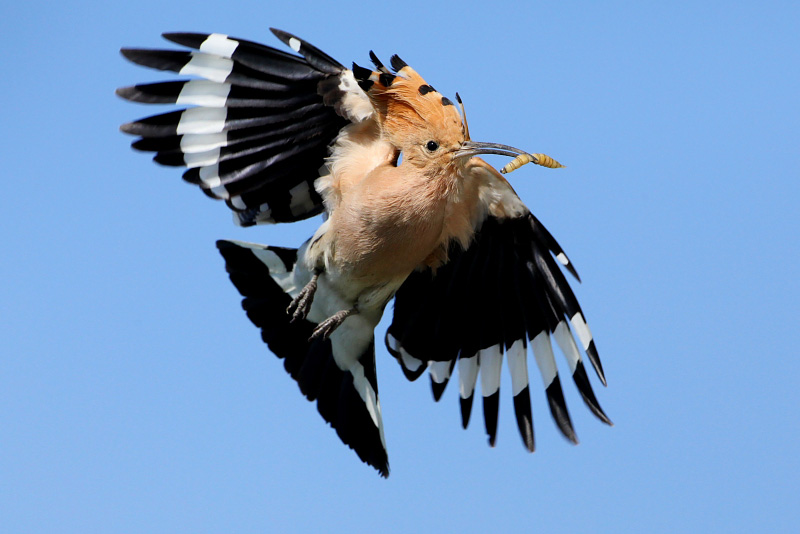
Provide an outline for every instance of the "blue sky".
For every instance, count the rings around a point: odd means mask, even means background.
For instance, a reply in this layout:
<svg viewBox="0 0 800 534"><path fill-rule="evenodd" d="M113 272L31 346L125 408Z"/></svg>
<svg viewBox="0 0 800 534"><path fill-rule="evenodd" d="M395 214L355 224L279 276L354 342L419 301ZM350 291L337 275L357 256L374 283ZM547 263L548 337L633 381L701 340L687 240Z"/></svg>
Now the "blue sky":
<svg viewBox="0 0 800 534"><path fill-rule="evenodd" d="M795 496L800 482L797 349L800 170L800 10L795 2L551 2L522 7L516 2L405 2L400 6L360 7L361 2L140 2L5 3L1 9L4 195L0 196L4 251L0 267L0 526L7 533L346 532L794 532L800 519ZM425 379L409 384L383 347L378 350L378 372L392 473L385 481L341 444L268 351L243 313L213 243L224 237L293 247L310 235L316 222L245 230L233 227L228 210L181 181L178 170L158 167L131 148L117 125L155 111L116 99L113 88L167 77L126 63L117 53L121 46L161 47L161 31L214 31L280 46L268 31L270 25L300 35L342 62L366 63L370 48L384 58L397 52L443 94L461 93L467 106L472 137L550 154L568 167L558 172L527 166L509 176L521 197L566 249L584 280L576 289L604 362L609 388L594 382L599 401L616 425L610 429L592 417L569 382L564 390L581 444L573 447L556 432L542 390L531 391L538 450L529 456L516 433L508 377L504 376L497 447L488 448L478 414L467 431L461 430L456 389L452 385L437 405Z"/></svg>

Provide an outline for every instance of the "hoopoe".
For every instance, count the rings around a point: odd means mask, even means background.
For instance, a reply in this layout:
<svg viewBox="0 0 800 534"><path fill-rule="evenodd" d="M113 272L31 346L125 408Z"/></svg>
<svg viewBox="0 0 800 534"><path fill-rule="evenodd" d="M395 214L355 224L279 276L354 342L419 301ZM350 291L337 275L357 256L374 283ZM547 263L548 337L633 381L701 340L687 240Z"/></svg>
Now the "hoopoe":
<svg viewBox="0 0 800 534"><path fill-rule="evenodd" d="M459 96L460 111L396 55L391 57L391 71L369 52L376 69L347 68L307 42L275 28L271 31L298 55L221 34L167 33L164 38L197 51L123 49L121 54L136 64L202 78L131 86L116 91L130 101L194 106L124 124L121 131L141 137L131 146L154 153L159 164L189 167L182 177L213 198L224 200L240 226L298 221L323 213L323 222L312 238L296 249L233 241L217 241L231 280L243 297L243 309L303 392L348 446L385 478L389 470L375 367L374 331L388 303L394 298L393 318L384 342L410 381L429 371L434 398L438 401L457 365L462 426L468 425L479 373L485 425L490 445L495 444L502 360L507 360L517 423L526 449L535 450L526 357L529 343L542 378L551 414L565 438L578 443L562 392L550 336L565 355L576 386L590 410L603 422L611 424L595 398L572 330L604 386L606 382L594 342L580 306L559 267L580 278L559 244L520 199L504 177L477 155L496 154L514 157L504 172L531 161L550 167L561 166L551 158L499 144L471 141Z"/></svg>

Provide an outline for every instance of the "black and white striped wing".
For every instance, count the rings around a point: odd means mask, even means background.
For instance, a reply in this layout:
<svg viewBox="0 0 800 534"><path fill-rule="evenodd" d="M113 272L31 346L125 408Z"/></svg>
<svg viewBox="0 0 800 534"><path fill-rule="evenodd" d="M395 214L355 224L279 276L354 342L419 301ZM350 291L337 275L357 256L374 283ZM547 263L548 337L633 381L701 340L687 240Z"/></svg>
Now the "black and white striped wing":
<svg viewBox="0 0 800 534"><path fill-rule="evenodd" d="M587 406L602 421L611 424L595 397L570 325L604 385L605 380L596 348L580 307L557 261L577 278L577 274L561 248L542 224L529 212L518 218L487 217L467 250L455 244L451 248L448 263L433 272L429 269L411 275L396 294L393 320L386 334L386 346L398 360L407 377L413 381L428 369L435 399L439 400L454 369L458 368L462 423L465 429L469 422L476 383L480 377L485 425L491 446L496 440L500 379L504 356L510 371L517 423L525 445L531 451L535 450L528 378L527 349L530 344L544 384L551 413L563 435L577 444L577 440L566 406L551 343L553 337L566 358L575 383Z"/></svg>
<svg viewBox="0 0 800 534"><path fill-rule="evenodd" d="M132 62L156 69L175 72L195 79L135 85L117 90L117 94L128 100L151 104L174 104L192 107L149 117L123 125L122 131L141 137L131 145L138 150L155 152L154 160L164 165L189 167L182 178L198 186L211 197L224 200L235 213L235 222L243 226L264 223L297 221L317 214L323 210L322 200L314 187L330 145L343 126L354 120L363 120L371 111L366 96L358 86L350 70L306 42L279 30L272 32L302 56L290 54L270 47L220 34L166 33L164 38L196 51L123 49L122 54Z"/></svg>

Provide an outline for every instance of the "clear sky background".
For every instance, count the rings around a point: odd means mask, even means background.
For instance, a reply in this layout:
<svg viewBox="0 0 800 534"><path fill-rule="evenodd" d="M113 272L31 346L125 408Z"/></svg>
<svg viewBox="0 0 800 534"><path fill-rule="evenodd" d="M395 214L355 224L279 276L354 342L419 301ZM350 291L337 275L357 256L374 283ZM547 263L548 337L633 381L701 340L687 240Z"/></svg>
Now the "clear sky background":
<svg viewBox="0 0 800 534"><path fill-rule="evenodd" d="M798 331L800 203L800 10L795 2L374 2L366 9L358 1L4 2L0 8L2 161L0 292L0 531L10 533L507 532L797 532L800 429ZM367 63L370 48L384 59L397 52L443 94L460 93L466 102L473 137L550 154L568 166L559 172L527 166L509 176L518 193L566 249L584 280L576 289L604 362L609 388L593 380L601 404L616 425L610 429L591 416L567 378L565 392L581 444L573 447L557 433L540 388L531 391L538 448L532 456L523 449L514 421L508 376L504 370L498 444L488 448L477 403L469 430L461 430L456 388L451 384L440 403L433 403L427 377L409 384L382 345L378 351L378 373L392 474L384 481L343 445L265 347L244 314L213 243L221 237L296 247L319 222L243 230L233 226L228 210L180 180L180 170L156 167L145 154L133 152L117 125L162 110L123 102L112 93L119 86L169 77L126 63L117 52L121 46L170 47L159 36L162 31L221 32L282 47L267 30L270 25L296 33L343 62Z"/></svg>

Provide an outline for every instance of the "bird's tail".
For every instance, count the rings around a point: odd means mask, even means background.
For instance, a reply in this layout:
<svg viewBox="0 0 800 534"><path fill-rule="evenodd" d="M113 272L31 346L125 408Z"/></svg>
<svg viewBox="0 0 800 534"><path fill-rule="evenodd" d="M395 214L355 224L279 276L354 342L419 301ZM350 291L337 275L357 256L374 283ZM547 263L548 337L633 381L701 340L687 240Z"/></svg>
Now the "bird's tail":
<svg viewBox="0 0 800 534"><path fill-rule="evenodd" d="M308 340L317 324L307 319L292 321L286 309L302 288L302 282L308 273L298 261L298 250L232 241L220 240L216 244L225 261L230 278L243 297L242 306L250 320L261 330L262 339L276 356L284 360L284 368L297 382L303 394L311 401L316 400L319 413L336 431L342 441L353 449L364 462L374 467L386 478L389 472L375 370L374 325L356 316L348 319L327 339ZM321 285L315 297L322 304L326 299L326 287Z"/></svg>

